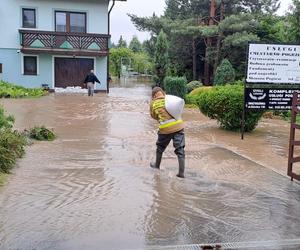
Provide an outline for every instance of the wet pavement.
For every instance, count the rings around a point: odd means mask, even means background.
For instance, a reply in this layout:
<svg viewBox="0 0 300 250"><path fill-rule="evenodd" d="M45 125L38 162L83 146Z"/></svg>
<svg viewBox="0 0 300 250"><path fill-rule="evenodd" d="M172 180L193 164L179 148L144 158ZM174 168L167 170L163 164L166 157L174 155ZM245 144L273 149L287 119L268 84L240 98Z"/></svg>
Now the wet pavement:
<svg viewBox="0 0 300 250"><path fill-rule="evenodd" d="M300 185L296 182L292 182L285 176L287 161L287 151L289 128L288 122L278 120L263 120L255 132L246 135L245 141L241 141L238 134L219 129L215 121L207 119L198 110L186 109L184 116L186 121L187 165L186 179L182 180L175 177L177 170L177 161L171 146L166 152L163 159L161 172L149 168L149 162L155 157L156 123L148 116L150 89L146 84L126 87L114 87L108 96L104 94L98 94L92 98L82 95L57 94L38 99L0 100L6 110L15 115L17 128L21 129L39 125L45 125L55 130L59 138L53 142L38 142L27 148L26 157L20 160L13 174L9 178L7 185L0 189L0 249L143 249L147 248L156 249L160 246L170 246L165 249L175 249L174 245L184 245L180 249L201 249L188 244L221 243L228 243L226 249L292 249L300 249ZM234 243L247 244L239 248ZM289 246L288 242L295 244Z"/></svg>

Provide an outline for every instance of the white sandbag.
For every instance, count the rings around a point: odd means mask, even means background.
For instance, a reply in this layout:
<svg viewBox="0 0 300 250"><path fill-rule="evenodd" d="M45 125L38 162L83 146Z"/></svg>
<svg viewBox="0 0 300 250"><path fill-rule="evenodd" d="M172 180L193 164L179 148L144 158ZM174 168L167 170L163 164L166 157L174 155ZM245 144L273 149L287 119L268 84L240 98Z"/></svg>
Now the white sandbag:
<svg viewBox="0 0 300 250"><path fill-rule="evenodd" d="M165 107L168 113L172 116L177 120L180 120L184 109L185 103L185 101L181 98L176 96L170 95L166 95L165 98Z"/></svg>

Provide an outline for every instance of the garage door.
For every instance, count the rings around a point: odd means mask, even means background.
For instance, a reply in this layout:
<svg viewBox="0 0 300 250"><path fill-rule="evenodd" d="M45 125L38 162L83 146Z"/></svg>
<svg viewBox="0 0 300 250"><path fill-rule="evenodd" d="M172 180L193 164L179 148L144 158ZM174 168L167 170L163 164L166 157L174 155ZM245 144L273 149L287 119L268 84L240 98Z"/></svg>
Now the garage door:
<svg viewBox="0 0 300 250"><path fill-rule="evenodd" d="M91 69L94 69L94 60L92 59L80 58L55 58L55 87L65 88L69 86L79 86L84 87L84 79Z"/></svg>

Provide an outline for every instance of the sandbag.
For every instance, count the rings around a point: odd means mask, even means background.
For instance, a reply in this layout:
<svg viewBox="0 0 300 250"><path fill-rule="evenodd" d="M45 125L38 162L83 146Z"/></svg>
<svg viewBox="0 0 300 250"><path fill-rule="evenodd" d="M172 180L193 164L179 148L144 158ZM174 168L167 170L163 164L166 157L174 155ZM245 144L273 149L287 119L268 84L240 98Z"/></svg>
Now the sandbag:
<svg viewBox="0 0 300 250"><path fill-rule="evenodd" d="M165 107L168 113L172 116L177 120L180 120L184 109L185 103L185 101L181 98L176 96L170 95L166 95L165 98Z"/></svg>

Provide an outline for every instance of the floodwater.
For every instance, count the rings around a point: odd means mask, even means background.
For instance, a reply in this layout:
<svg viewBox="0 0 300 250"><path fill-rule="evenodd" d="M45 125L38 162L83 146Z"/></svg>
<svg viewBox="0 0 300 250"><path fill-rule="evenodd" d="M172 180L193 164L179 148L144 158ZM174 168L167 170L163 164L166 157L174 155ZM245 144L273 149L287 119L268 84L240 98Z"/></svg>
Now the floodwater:
<svg viewBox="0 0 300 250"><path fill-rule="evenodd" d="M149 163L155 156L156 124L149 116L149 106L150 87L143 84L126 85L112 87L110 95L98 94L92 98L82 95L51 95L40 99L0 100L6 110L16 116L16 127L22 129L38 125L45 125L55 130L59 138L53 142L37 142L27 148L27 154L18 164L5 187L0 189L0 249L122 249L164 249L157 246L175 249L174 245L183 245L181 249L201 249L188 244L228 243L227 247L238 243L243 245L242 249L253 246L257 249L300 249L300 185L286 177L287 153L289 126L284 120L263 120L255 132L246 135L245 140L241 141L238 134L219 129L215 121L205 118L198 110L186 109L184 116L186 123L186 155L187 160L186 179L176 179L177 161L171 146L166 152L162 164L162 170L158 171L149 168Z"/></svg>

